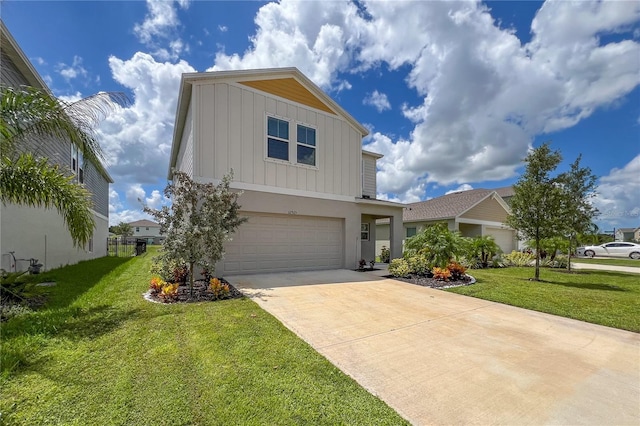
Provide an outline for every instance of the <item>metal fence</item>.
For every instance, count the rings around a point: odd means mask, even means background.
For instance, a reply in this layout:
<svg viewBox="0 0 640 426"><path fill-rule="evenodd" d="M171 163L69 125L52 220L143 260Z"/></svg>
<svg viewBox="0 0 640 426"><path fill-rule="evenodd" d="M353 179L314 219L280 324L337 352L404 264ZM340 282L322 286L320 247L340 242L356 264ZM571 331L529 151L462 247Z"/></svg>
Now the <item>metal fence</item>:
<svg viewBox="0 0 640 426"><path fill-rule="evenodd" d="M130 257L139 255L146 252L146 240L117 237L111 237L107 239L107 252L108 256L119 257Z"/></svg>

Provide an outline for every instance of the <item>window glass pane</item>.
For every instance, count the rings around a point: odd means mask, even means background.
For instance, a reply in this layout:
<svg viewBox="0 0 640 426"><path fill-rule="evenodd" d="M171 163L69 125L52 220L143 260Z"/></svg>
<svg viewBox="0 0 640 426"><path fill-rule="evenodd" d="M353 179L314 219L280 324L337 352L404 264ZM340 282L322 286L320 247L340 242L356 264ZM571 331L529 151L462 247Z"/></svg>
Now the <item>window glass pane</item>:
<svg viewBox="0 0 640 426"><path fill-rule="evenodd" d="M278 120L270 117L268 119L268 135L271 136L278 136Z"/></svg>
<svg viewBox="0 0 640 426"><path fill-rule="evenodd" d="M415 227L410 227L412 228L407 228L406 233L406 237L412 237L416 235L416 231L417 231Z"/></svg>
<svg viewBox="0 0 640 426"><path fill-rule="evenodd" d="M268 137L268 154L267 152L268 157L288 161L289 158L288 153L288 143L274 139Z"/></svg>
<svg viewBox="0 0 640 426"><path fill-rule="evenodd" d="M307 131L307 144L314 146L316 145L316 141L315 134L316 133L315 129L308 128Z"/></svg>
<svg viewBox="0 0 640 426"><path fill-rule="evenodd" d="M297 162L303 164L314 166L316 165L315 160L315 148L308 147L303 145L297 145Z"/></svg>
<svg viewBox="0 0 640 426"><path fill-rule="evenodd" d="M316 145L315 130L306 126L298 125L297 132L297 142L302 143L309 145L314 146Z"/></svg>
<svg viewBox="0 0 640 426"><path fill-rule="evenodd" d="M283 139L289 139L289 129L288 122L282 120L278 120L279 122L279 132L278 136Z"/></svg>

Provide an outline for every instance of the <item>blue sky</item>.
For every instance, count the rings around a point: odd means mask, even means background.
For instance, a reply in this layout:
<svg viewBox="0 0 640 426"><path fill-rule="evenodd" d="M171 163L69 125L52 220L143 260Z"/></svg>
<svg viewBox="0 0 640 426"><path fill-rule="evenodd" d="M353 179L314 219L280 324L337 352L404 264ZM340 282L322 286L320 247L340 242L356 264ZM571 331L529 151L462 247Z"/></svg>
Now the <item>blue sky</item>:
<svg viewBox="0 0 640 426"><path fill-rule="evenodd" d="M517 181L527 149L547 141L565 157L560 172L579 155L600 179L595 203L602 213L597 222L603 230L640 226L640 3L632 1L560 2L519 1L465 2L420 1L410 2L327 1L235 2L211 1L47 1L6 1L0 3L2 18L16 40L55 94L70 101L101 91L125 91L133 104L107 118L97 131L109 159L108 168L115 181L110 190L110 223L144 218L138 198L155 207L162 205L180 76L182 72L296 66L370 130L364 148L386 155L378 164L378 198L410 202L436 197L455 190L502 187Z"/></svg>

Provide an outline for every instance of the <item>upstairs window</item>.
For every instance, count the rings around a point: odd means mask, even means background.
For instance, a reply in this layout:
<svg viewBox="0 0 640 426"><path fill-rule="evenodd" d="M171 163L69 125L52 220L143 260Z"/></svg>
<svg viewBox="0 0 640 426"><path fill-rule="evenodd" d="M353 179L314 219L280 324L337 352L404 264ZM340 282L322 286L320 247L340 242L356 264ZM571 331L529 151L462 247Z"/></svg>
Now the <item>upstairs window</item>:
<svg viewBox="0 0 640 426"><path fill-rule="evenodd" d="M76 175L79 183L84 183L84 161L82 152L78 148L75 144L72 144L71 149L71 160L70 165L72 173Z"/></svg>
<svg viewBox="0 0 640 426"><path fill-rule="evenodd" d="M267 117L267 155L269 158L287 161L289 161L289 123L286 121L271 117Z"/></svg>
<svg viewBox="0 0 640 426"><path fill-rule="evenodd" d="M297 125L297 163L313 166L316 166L316 130L312 128L301 125Z"/></svg>

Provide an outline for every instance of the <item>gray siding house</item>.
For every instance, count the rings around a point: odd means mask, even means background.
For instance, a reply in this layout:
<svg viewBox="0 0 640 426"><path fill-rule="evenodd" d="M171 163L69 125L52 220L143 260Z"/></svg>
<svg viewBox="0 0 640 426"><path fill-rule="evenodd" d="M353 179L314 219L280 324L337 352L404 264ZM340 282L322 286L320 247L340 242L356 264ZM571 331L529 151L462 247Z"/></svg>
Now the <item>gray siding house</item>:
<svg viewBox="0 0 640 426"><path fill-rule="evenodd" d="M25 148L36 156L47 158L49 162L69 171L76 181L85 186L92 193L93 213L96 224L93 237L86 247L79 248L74 246L60 215L54 210L28 207L11 204L0 205L0 241L1 267L6 270L25 270L29 265L28 258L36 258L48 269L106 255L106 242L108 234L109 195L109 184L113 181L102 165L84 161L81 154L69 141L56 139L43 140L39 138L29 142ZM2 21L0 21L1 32L0 37L0 84L11 87L30 86L43 90L50 91L47 86L16 42ZM14 262L10 252L18 259L27 259Z"/></svg>
<svg viewBox="0 0 640 426"><path fill-rule="evenodd" d="M183 74L181 82L168 179L174 168L186 172L196 181L217 183L233 169L232 188L244 191L239 200L243 215L249 219L225 246L225 258L216 267L218 274L237 274L343 268L354 269L361 257L368 261L375 259L375 221L384 217L391 223L390 242L393 255L400 256L402 248L402 205L376 199L375 164L380 155L362 150L362 140L368 131L296 68Z"/></svg>

